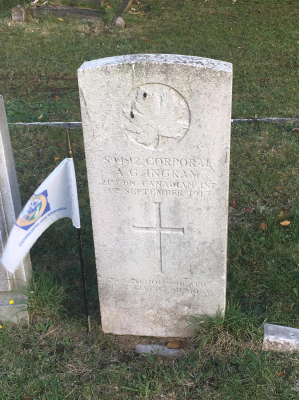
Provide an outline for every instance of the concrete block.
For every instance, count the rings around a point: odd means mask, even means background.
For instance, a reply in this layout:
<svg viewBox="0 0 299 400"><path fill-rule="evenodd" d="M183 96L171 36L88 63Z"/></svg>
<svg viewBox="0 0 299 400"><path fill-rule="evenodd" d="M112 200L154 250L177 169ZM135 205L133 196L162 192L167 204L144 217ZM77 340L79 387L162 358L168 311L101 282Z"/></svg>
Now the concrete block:
<svg viewBox="0 0 299 400"><path fill-rule="evenodd" d="M168 356L178 358L182 358L185 352L181 349L170 349L166 346L154 344L150 345L146 345L140 344L141 345L136 345L136 352L139 354L148 354L152 353L155 355L164 356Z"/></svg>
<svg viewBox="0 0 299 400"><path fill-rule="evenodd" d="M299 352L299 329L271 324L264 324L264 331L263 350L266 351L274 350L274 351L294 353L295 352Z"/></svg>

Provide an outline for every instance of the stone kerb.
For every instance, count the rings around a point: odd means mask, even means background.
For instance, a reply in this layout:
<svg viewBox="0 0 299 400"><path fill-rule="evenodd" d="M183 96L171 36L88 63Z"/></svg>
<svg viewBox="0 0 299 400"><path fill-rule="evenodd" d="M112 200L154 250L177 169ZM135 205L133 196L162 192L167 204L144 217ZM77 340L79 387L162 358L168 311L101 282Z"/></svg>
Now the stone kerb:
<svg viewBox="0 0 299 400"><path fill-rule="evenodd" d="M232 65L221 61L188 56L151 54L113 57L84 63L78 72L81 107L98 277L103 332L171 337L192 335L192 327L187 327L189 316L215 315L217 311L225 309L228 188L231 114Z"/></svg>

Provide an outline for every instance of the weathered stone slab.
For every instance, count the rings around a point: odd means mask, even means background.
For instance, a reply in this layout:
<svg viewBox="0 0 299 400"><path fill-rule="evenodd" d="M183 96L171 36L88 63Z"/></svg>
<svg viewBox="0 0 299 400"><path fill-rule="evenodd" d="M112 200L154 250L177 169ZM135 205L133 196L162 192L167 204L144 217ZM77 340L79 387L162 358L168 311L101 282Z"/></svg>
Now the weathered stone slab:
<svg viewBox="0 0 299 400"><path fill-rule="evenodd" d="M264 331L263 350L266 351L274 350L275 351L292 353L299 352L299 329L271 324L266 323L264 326Z"/></svg>
<svg viewBox="0 0 299 400"><path fill-rule="evenodd" d="M2 253L10 231L14 224L17 217L22 209L14 161L7 122L3 99L0 95L0 257ZM19 312L26 307L26 296L23 294L26 283L30 278L31 274L31 264L29 254L24 260L15 273L16 274L10 276L4 267L0 262L0 321L9 320L17 322L21 319L28 319L28 313L24 311ZM14 300L14 305L9 305L9 300Z"/></svg>
<svg viewBox="0 0 299 400"><path fill-rule="evenodd" d="M55 6L47 5L47 6L31 8L30 12L32 17L36 18L47 15L52 15L65 18L65 17L82 19L86 21L97 21L101 19L105 15L105 11L97 10L86 8L71 7L63 6Z"/></svg>
<svg viewBox="0 0 299 400"><path fill-rule="evenodd" d="M81 105L96 258L103 332L170 337L190 336L193 332L188 322L189 316L214 315L218 309L225 310L228 189L231 113L232 67L230 63L195 57L172 55L130 55L102 59L84 63L78 72Z"/></svg>
<svg viewBox="0 0 299 400"><path fill-rule="evenodd" d="M136 352L139 354L149 354L151 353L155 355L167 357L182 358L184 355L184 351L181 349L170 349L166 346L154 344L150 345L146 345L140 344L136 346Z"/></svg>

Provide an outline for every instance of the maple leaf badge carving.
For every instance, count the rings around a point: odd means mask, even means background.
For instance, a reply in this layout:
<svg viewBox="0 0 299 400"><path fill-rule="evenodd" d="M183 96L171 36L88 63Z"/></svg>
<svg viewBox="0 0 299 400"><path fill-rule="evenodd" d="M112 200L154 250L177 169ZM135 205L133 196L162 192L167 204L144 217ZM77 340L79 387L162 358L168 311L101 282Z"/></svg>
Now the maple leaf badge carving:
<svg viewBox="0 0 299 400"><path fill-rule="evenodd" d="M141 86L133 91L127 98L124 105L122 113L124 127L130 137L140 144L155 149L160 149L171 146L180 140L186 133L190 122L190 118L188 106L185 100L177 91L170 87L162 84L147 84Z"/></svg>

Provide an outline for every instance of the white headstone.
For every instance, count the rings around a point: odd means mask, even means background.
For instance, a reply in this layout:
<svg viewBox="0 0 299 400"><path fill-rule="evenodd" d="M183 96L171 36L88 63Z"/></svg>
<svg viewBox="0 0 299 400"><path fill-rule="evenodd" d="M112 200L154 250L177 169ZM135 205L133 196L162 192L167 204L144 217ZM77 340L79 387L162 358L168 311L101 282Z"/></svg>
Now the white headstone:
<svg viewBox="0 0 299 400"><path fill-rule="evenodd" d="M0 255L1 255L10 231L14 224L17 217L22 209L20 196L15 167L4 104L2 96L0 96ZM0 321L8 320L15 322L28 319L28 313L24 311L26 299L24 288L31 275L31 264L29 254L24 260L17 270L14 275L10 275L0 262ZM13 305L9 304L10 300L14 301Z"/></svg>
<svg viewBox="0 0 299 400"><path fill-rule="evenodd" d="M228 199L232 82L232 65L221 61L179 55L130 55L102 59L84 63L78 72L82 115L98 279L103 332L157 336L187 336L193 333L187 322L191 316L212 315L225 308Z"/></svg>

